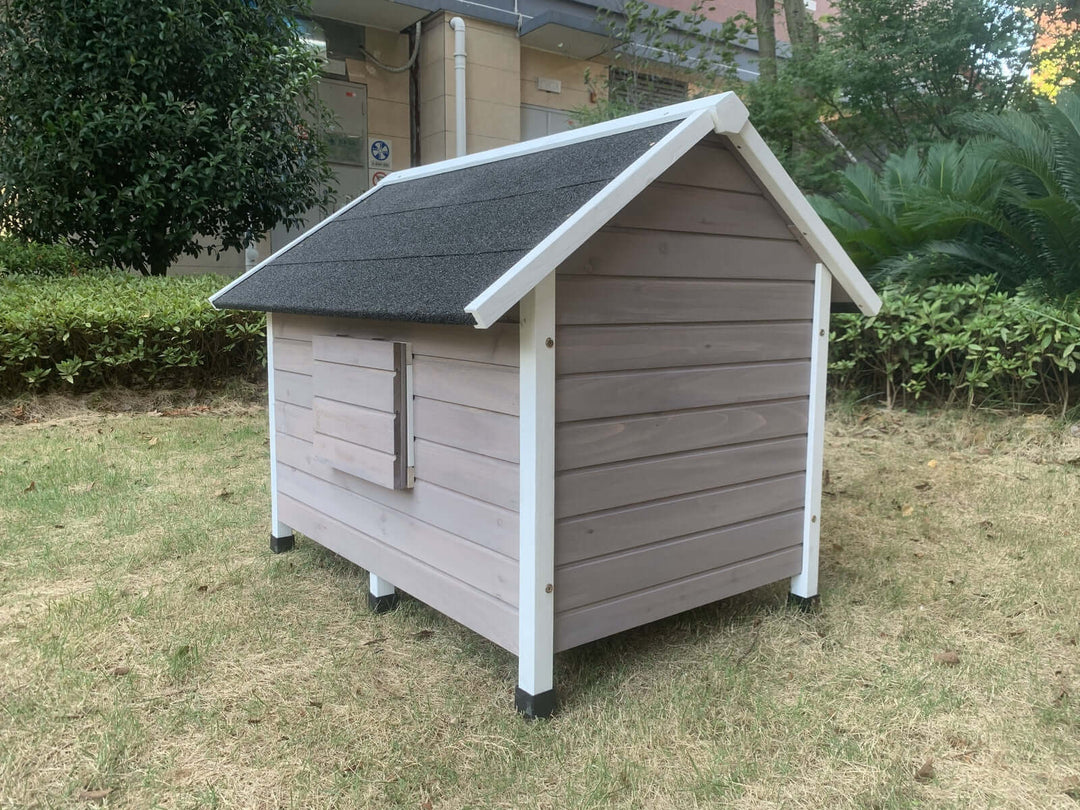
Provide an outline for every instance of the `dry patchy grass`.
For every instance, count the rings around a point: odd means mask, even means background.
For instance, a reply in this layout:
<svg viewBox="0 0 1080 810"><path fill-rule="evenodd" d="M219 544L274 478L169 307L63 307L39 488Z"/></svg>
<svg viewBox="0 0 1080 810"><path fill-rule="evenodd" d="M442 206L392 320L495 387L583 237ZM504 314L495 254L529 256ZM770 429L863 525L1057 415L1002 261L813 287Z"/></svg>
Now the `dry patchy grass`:
<svg viewBox="0 0 1080 810"><path fill-rule="evenodd" d="M363 572L304 540L288 555L268 554L264 411L233 406L225 411L179 408L175 415L83 413L0 428L0 807L680 808L1071 807L1080 800L1080 536L1080 439L1046 418L870 413L834 417L830 427L823 529L823 611L809 615L788 609L780 584L563 654L556 663L564 708L551 722L525 723L511 712L515 659L413 600L391 615L373 616L365 608Z"/></svg>

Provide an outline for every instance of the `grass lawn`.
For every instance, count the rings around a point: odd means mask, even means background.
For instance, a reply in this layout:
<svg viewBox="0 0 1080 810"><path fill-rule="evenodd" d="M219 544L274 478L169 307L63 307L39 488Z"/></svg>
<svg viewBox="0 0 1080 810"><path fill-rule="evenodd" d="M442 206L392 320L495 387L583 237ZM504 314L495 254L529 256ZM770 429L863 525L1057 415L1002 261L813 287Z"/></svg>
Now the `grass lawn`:
<svg viewBox="0 0 1080 810"><path fill-rule="evenodd" d="M366 608L364 573L302 538L290 555L269 554L265 410L235 405L177 412L74 415L0 424L0 807L505 808L745 808L1072 807L1080 799L1080 437L1044 417L833 413L825 461L829 472L823 518L823 611L808 615L787 609L782 583L563 654L556 661L564 709L550 722L525 723L511 710L516 664L511 656L410 599L395 613L373 617Z"/></svg>

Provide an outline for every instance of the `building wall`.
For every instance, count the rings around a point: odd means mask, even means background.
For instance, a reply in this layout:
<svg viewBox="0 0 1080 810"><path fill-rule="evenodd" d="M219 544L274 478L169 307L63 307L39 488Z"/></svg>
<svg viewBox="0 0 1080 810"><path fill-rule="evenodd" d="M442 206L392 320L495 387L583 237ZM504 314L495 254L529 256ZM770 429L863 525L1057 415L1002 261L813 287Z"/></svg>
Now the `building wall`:
<svg viewBox="0 0 1080 810"><path fill-rule="evenodd" d="M558 269L556 348L556 649L564 649L796 574L800 570L814 264L759 188L730 152L714 139L694 148Z"/></svg>
<svg viewBox="0 0 1080 810"><path fill-rule="evenodd" d="M277 473L280 520L351 561L378 574L419 599L512 652L517 648L518 548L518 327L513 323L488 329L276 315L273 320ZM415 460L415 487L405 490L387 489L333 468L314 452L312 336L321 334L409 341L413 352ZM331 386L317 395L335 400L341 395Z"/></svg>
<svg viewBox="0 0 1080 810"><path fill-rule="evenodd" d="M386 139L392 146L392 170L410 167L409 71L397 73L385 71L369 61L361 61L349 59L346 63L348 82L367 86L368 137ZM384 64L395 66L405 66L409 57L409 36L367 27L365 31L365 48Z"/></svg>
<svg viewBox="0 0 1080 810"><path fill-rule="evenodd" d="M466 24L466 143L468 152L473 153L518 142L520 138L520 97L521 47L514 27L464 17ZM421 156L424 163L434 162L455 156L456 129L455 108L454 33L448 24L453 15L441 13L425 23L422 36L420 90Z"/></svg>

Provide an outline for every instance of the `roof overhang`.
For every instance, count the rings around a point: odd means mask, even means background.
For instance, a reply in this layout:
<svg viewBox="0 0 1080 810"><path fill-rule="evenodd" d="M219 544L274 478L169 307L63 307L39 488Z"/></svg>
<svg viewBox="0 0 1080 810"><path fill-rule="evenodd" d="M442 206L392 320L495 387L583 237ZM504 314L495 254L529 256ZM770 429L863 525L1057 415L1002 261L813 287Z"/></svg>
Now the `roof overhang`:
<svg viewBox="0 0 1080 810"><path fill-rule="evenodd" d="M595 19L561 11L551 10L542 13L524 22L519 31L519 40L525 46L584 60L595 58L613 47L616 43L607 28Z"/></svg>
<svg viewBox="0 0 1080 810"><path fill-rule="evenodd" d="M354 24L373 27L397 32L417 23L431 12L426 9L393 0L364 0L360 2L353 0L312 0L311 13L317 16Z"/></svg>

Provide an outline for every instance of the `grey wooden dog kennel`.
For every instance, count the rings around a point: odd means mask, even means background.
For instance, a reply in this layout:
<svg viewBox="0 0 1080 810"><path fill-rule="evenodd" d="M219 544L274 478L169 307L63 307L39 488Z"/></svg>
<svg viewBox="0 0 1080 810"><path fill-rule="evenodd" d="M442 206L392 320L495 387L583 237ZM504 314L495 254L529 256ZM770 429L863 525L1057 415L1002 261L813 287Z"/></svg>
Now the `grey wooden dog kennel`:
<svg viewBox="0 0 1080 810"><path fill-rule="evenodd" d="M389 606L400 588L519 656L518 709L530 716L547 715L554 708L553 653L790 576L795 598L816 597L822 437L830 302L841 299L872 315L881 302L752 127L739 98L727 93L524 143L395 173L216 294L214 306L267 311L270 368L272 548L289 548L294 529L370 571L372 606Z"/></svg>

